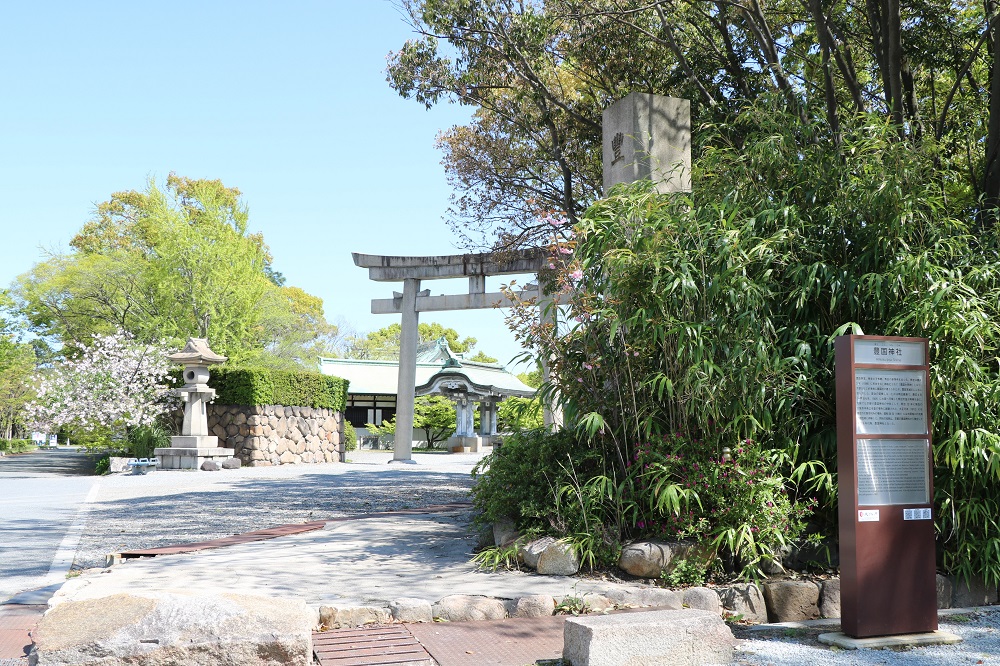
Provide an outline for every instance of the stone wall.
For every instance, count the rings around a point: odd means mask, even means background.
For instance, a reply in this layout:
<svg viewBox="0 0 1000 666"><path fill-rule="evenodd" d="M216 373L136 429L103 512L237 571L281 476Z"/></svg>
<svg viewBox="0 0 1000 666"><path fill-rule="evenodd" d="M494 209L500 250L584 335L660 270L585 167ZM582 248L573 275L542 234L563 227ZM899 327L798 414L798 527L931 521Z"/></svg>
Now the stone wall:
<svg viewBox="0 0 1000 666"><path fill-rule="evenodd" d="M219 438L219 446L235 449L237 457L247 466L267 466L283 464L339 462L342 449L343 414L330 409L292 406L262 406L254 407L208 404L207 409L208 426L211 433Z"/></svg>

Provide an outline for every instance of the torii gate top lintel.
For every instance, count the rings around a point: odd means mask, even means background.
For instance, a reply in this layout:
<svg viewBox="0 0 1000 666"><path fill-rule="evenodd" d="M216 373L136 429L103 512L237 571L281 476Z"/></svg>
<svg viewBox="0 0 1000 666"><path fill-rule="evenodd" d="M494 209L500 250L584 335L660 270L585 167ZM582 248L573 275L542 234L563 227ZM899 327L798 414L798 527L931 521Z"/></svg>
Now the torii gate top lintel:
<svg viewBox="0 0 1000 666"><path fill-rule="evenodd" d="M544 250L536 247L502 253L481 253L454 255L424 256L389 256L352 253L355 265L369 270L369 278L374 281L400 282L409 279L427 280L477 276L487 276L535 273L543 267L545 260Z"/></svg>

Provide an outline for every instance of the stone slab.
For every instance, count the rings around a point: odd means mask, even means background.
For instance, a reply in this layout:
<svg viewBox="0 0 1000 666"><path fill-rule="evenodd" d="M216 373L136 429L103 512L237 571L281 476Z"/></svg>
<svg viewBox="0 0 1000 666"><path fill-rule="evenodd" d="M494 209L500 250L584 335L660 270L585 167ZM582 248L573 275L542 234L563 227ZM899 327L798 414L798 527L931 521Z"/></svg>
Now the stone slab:
<svg viewBox="0 0 1000 666"><path fill-rule="evenodd" d="M130 595L119 594L104 598L58 603L47 612L32 635L35 641L34 664L41 666L158 666L171 663L195 666L239 663L249 666L309 665L312 660L311 631L318 618L301 600L271 598L228 593L216 596L173 594Z"/></svg>
<svg viewBox="0 0 1000 666"><path fill-rule="evenodd" d="M962 638L955 634L940 631L926 633L860 638L853 638L841 632L820 634L817 639L822 643L845 649L872 649L956 644L962 642Z"/></svg>
<svg viewBox="0 0 1000 666"><path fill-rule="evenodd" d="M569 618L565 621L563 659L575 666L621 666L639 664L646 666L658 664L674 666L702 666L706 664L727 664L733 661L736 641L730 629L717 614L707 611L683 609L601 616Z"/></svg>

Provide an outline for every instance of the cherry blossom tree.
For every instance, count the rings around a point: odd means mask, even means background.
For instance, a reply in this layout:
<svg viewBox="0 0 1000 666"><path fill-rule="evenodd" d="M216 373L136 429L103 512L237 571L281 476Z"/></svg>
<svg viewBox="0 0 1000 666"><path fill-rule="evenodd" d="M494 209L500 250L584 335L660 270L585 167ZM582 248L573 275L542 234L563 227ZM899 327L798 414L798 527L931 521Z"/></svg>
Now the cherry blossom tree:
<svg viewBox="0 0 1000 666"><path fill-rule="evenodd" d="M164 345L139 343L129 334L120 331L113 334L93 336L92 344L84 349L80 357L65 360L39 373L36 380L38 386L37 397L28 407L29 418L35 427L44 431L70 425L88 429L107 428L117 433L138 426L152 424L158 416L175 407L178 403L168 384L168 374L171 368L167 355L170 351Z"/></svg>

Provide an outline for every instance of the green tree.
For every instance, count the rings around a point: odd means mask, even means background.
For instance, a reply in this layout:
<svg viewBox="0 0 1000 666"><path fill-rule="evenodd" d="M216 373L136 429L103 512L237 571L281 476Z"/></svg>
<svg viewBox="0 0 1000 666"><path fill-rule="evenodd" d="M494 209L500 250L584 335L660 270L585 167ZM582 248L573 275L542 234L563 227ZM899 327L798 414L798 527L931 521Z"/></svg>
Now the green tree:
<svg viewBox="0 0 1000 666"><path fill-rule="evenodd" d="M398 359L400 346L401 324L395 323L369 333L363 337L354 337L349 341L346 355L351 358L393 360ZM447 339L450 348L454 353L463 354L471 353L478 341L473 337L461 338L457 331L435 322L418 324L418 338L420 343L432 343L443 337ZM478 355L485 356L481 351Z"/></svg>
<svg viewBox="0 0 1000 666"><path fill-rule="evenodd" d="M776 112L798 133L797 142L841 144L844 123L859 114L875 114L893 126L892 139L916 147L932 137L939 160L932 166L959 170L989 212L1000 200L1000 75L996 75L1000 42L994 35L998 13L996 3L930 1L904 4L890 0L869 0L860 6L847 0L734 4L711 0L682 3L671 0L545 0L541 2L404 0L403 5L418 36L390 55L387 73L390 85L402 95L427 106L455 101L475 108L471 123L444 131L439 139L448 176L457 194L449 218L470 244L503 246L536 243L551 231L538 219L547 211L560 211L574 224L581 212L601 194L601 111L630 92L655 93L692 99L693 127L726 126L725 136L695 131L693 138L694 157L719 146L719 138L739 146L747 136L747 125L735 122L747 114Z"/></svg>
<svg viewBox="0 0 1000 666"><path fill-rule="evenodd" d="M70 352L84 348L95 335L125 330L141 342L161 340L177 343L190 336L209 338L214 349L230 357L233 364L262 364L276 366L311 365L317 352L333 355L336 331L323 317L321 301L295 287L281 286L284 280L271 266L272 257L261 235L248 232L249 214L238 189L226 187L219 181L193 180L170 174L163 191L152 181L144 192L119 192L97 207L94 216L71 241L71 252L52 256L18 279L13 290L20 310L35 333L66 345Z"/></svg>
<svg viewBox="0 0 1000 666"><path fill-rule="evenodd" d="M15 326L3 313L9 310L14 303L5 291L0 291L0 438L9 440L25 434L25 407L34 395L32 376L37 366L35 351L31 344L19 342L14 334Z"/></svg>
<svg viewBox="0 0 1000 666"><path fill-rule="evenodd" d="M456 431L456 411L451 400L443 396L420 396L415 400L414 409L414 427L423 431L428 450L435 448L435 444L448 439Z"/></svg>

